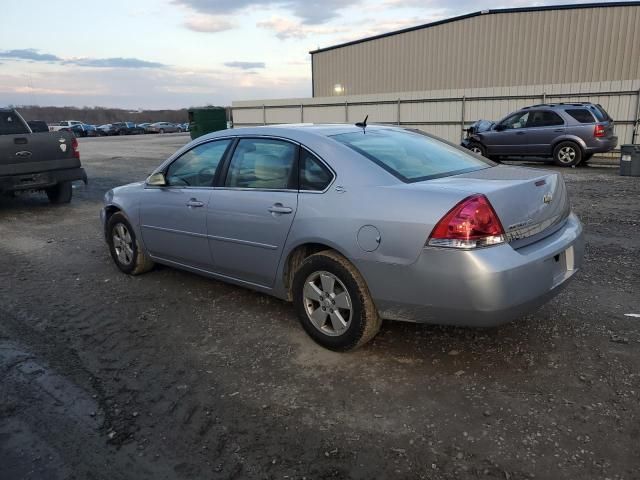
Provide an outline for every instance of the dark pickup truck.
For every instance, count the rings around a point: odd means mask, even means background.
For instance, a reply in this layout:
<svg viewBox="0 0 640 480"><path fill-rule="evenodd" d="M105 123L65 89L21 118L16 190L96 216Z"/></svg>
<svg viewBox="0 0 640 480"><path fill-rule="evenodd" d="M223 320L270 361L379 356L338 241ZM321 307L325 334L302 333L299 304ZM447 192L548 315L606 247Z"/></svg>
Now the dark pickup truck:
<svg viewBox="0 0 640 480"><path fill-rule="evenodd" d="M0 108L0 194L10 194L23 191L45 191L51 203L69 203L72 196L72 181L82 180L87 183L86 173L81 166L77 140L71 132L50 132L34 133L15 109Z"/></svg>

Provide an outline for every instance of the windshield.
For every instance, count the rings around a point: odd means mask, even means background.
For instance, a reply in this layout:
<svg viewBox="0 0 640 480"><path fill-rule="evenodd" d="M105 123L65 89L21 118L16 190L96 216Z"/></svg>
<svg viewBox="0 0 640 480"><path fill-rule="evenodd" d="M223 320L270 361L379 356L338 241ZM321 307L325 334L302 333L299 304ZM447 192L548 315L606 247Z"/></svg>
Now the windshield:
<svg viewBox="0 0 640 480"><path fill-rule="evenodd" d="M488 161L484 161L445 143L426 135L397 130L373 130L365 133L359 132L335 135L331 137L344 144L377 164L404 182L414 182L453 175L486 168L493 165Z"/></svg>

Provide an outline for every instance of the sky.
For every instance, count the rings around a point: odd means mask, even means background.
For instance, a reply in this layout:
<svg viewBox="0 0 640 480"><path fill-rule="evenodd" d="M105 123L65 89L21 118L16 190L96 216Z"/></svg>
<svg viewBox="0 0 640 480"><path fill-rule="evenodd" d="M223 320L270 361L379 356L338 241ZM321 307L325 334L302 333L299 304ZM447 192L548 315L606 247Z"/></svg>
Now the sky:
<svg viewBox="0 0 640 480"><path fill-rule="evenodd" d="M496 0L235 0L109 0L105 2L56 2L49 0L0 0L0 105L97 106L137 109L182 108L199 105L230 105L233 100L311 97L311 68L309 51L373 35L486 9L587 2Z"/></svg>

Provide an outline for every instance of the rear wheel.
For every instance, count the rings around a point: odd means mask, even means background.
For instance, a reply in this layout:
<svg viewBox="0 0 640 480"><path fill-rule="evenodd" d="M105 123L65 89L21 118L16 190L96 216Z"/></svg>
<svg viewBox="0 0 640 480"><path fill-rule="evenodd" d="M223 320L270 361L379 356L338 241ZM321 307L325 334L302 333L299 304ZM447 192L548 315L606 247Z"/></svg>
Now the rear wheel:
<svg viewBox="0 0 640 480"><path fill-rule="evenodd" d="M64 181L66 182L61 182L52 187L47 188L45 191L49 200L53 204L61 204L70 203L72 196L72 182L68 181Z"/></svg>
<svg viewBox="0 0 640 480"><path fill-rule="evenodd" d="M582 159L582 151L576 143L568 141L566 142L561 142L555 147L553 155L554 161L557 165L567 167L578 165Z"/></svg>
<svg viewBox="0 0 640 480"><path fill-rule="evenodd" d="M109 220L107 226L107 241L112 258L120 270L125 273L132 275L136 275L144 273L152 269L155 264L146 253L138 240L132 227L126 218L122 213L118 212L112 215Z"/></svg>
<svg viewBox="0 0 640 480"><path fill-rule="evenodd" d="M365 282L355 267L345 258L336 252L328 250L310 256L302 264L295 274L293 281L293 299L299 319L304 329L317 343L326 348L337 351L348 351L362 346L376 335L381 325L381 321Z"/></svg>
<svg viewBox="0 0 640 480"><path fill-rule="evenodd" d="M159 132L160 134L164 134L165 132L165 130L164 129L160 129Z"/></svg>

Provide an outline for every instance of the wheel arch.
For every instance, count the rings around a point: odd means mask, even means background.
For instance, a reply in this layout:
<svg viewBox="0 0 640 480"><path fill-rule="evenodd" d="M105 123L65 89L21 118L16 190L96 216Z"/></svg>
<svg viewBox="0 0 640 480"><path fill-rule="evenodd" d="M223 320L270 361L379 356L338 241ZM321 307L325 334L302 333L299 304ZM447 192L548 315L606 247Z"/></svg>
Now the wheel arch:
<svg viewBox="0 0 640 480"><path fill-rule="evenodd" d="M581 138L577 136L573 135L562 135L553 140L551 147L552 156L558 144L568 141L575 143L579 146L583 154L586 152L587 146L585 141Z"/></svg>
<svg viewBox="0 0 640 480"><path fill-rule="evenodd" d="M283 296L287 301L292 301L292 286L293 278L300 265L310 256L321 251L332 250L347 258L340 249L326 241L309 241L300 243L290 249L284 262L282 262L281 274L279 275L283 290Z"/></svg>

